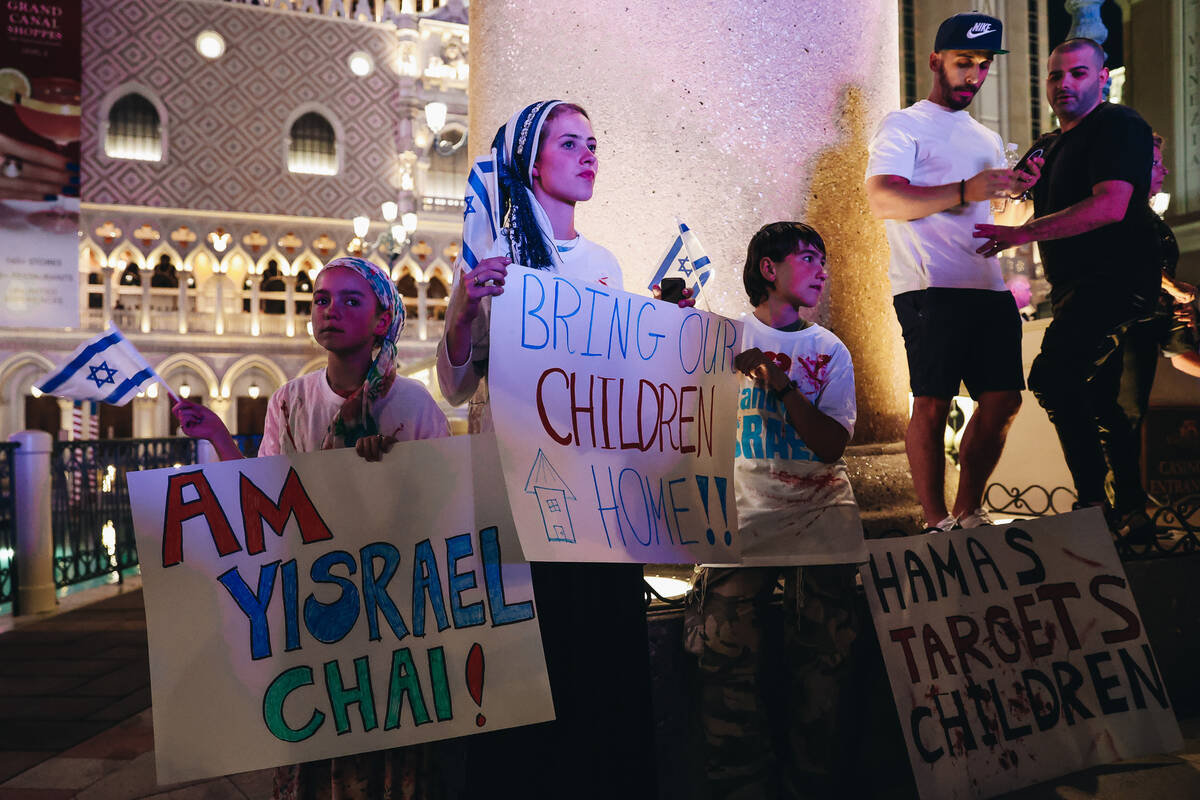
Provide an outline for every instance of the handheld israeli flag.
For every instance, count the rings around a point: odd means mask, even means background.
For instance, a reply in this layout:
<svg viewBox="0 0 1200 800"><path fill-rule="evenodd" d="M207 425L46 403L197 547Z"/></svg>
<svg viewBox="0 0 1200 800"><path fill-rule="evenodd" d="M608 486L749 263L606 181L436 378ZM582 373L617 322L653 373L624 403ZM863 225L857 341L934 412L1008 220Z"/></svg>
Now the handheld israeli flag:
<svg viewBox="0 0 1200 800"><path fill-rule="evenodd" d="M465 205L462 234L462 257L467 271L474 269L480 260L484 258L500 235L499 202L497 179L496 152L494 148L489 155L476 159L469 174L464 198Z"/></svg>
<svg viewBox="0 0 1200 800"><path fill-rule="evenodd" d="M651 290L666 277L679 277L684 279L694 298L698 298L703 287L711 277L712 269L711 262L694 233L680 220L676 218L678 233L659 261L656 271L647 288Z"/></svg>
<svg viewBox="0 0 1200 800"><path fill-rule="evenodd" d="M141 390L144 385L153 380L162 380L140 353L111 322L108 331L76 349L66 364L48 375L35 387L43 393L78 400L95 400L122 407Z"/></svg>

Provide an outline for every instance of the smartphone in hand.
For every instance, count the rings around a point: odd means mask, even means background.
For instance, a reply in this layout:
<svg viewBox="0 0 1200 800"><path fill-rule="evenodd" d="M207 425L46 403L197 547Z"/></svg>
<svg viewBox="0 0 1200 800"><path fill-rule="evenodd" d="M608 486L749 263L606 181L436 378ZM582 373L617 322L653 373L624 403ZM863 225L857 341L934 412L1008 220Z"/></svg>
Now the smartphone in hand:
<svg viewBox="0 0 1200 800"><path fill-rule="evenodd" d="M683 298L683 291L685 287L685 279L676 277L669 277L663 279L660 284L661 299L669 303L678 304Z"/></svg>

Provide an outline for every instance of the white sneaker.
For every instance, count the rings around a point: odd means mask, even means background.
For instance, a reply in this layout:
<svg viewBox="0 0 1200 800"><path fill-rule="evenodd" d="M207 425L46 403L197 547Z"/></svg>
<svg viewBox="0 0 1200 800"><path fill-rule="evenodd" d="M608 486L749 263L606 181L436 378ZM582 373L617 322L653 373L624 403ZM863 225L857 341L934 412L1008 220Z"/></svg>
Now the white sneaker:
<svg viewBox="0 0 1200 800"><path fill-rule="evenodd" d="M961 528L967 529L994 525L994 522L985 508L981 507L959 518L959 524Z"/></svg>
<svg viewBox="0 0 1200 800"><path fill-rule="evenodd" d="M947 532L960 527L959 521L955 516L951 515L935 524L928 525L923 533Z"/></svg>

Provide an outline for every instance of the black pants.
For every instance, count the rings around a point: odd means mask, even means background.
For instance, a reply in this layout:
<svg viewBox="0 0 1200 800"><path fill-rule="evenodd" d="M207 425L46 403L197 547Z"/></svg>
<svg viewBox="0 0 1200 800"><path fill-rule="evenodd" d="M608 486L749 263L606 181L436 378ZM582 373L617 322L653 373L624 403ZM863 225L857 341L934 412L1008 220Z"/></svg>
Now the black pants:
<svg viewBox="0 0 1200 800"><path fill-rule="evenodd" d="M1140 474L1140 426L1147 404L1157 362L1157 348L1151 319L1158 292L1158 285L1142 287L1140 291L1114 283L1075 287L1055 298L1053 321L1045 332L1041 351L1031 367L1028 384L1055 427L1081 504L1098 504L1108 500L1115 511L1125 513L1144 508L1146 501Z"/></svg>
<svg viewBox="0 0 1200 800"><path fill-rule="evenodd" d="M643 570L640 564L533 563L531 569L546 663L556 711L556 721L469 737L467 797L518 797L524 800L539 800L566 797L602 800L642 800L657 797L657 786L649 655L643 588Z"/></svg>

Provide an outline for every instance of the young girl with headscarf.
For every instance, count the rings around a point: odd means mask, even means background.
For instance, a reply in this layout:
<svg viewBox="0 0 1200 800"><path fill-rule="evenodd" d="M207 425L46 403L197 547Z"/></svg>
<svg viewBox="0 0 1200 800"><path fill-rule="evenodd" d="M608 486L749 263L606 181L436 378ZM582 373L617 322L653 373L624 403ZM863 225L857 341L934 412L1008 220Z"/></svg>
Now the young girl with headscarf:
<svg viewBox="0 0 1200 800"><path fill-rule="evenodd" d="M265 456L353 446L367 460L376 461L397 441L449 436L446 418L422 383L396 374L397 344L405 319L403 302L385 270L363 258L345 257L330 261L317 275L313 296L312 322L314 339L328 352L327 367L289 381L270 396L259 455ZM427 798L448 796L444 782L453 770L435 763L448 754L435 743L279 767L275 773L274 797L283 800L323 800L327 798ZM209 439L223 461L244 457L226 427L212 410L182 399L172 409L187 436Z"/></svg>
<svg viewBox="0 0 1200 800"><path fill-rule="evenodd" d="M649 797L656 796L648 648L641 564L532 563L533 584L556 715L554 722L471 737L469 781L472 789L519 792L512 796ZM577 105L547 100L523 108L498 131L492 144L496 153L501 229L473 269L460 259L447 311L444 336L438 347L437 373L444 396L455 406L470 398L469 432L492 430L487 381L489 367L488 330L491 298L503 293L509 264L553 271L576 280L623 289L622 273L614 255L575 230L575 205L591 198L598 167L595 138L587 113Z"/></svg>

